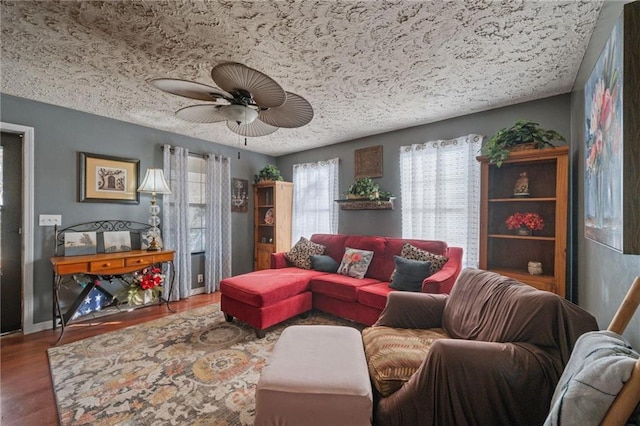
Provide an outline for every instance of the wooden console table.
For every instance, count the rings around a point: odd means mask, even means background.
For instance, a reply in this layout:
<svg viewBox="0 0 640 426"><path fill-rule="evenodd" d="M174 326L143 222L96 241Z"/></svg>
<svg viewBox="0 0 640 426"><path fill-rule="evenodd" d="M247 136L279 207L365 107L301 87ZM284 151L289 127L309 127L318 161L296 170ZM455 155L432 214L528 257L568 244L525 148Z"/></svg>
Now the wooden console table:
<svg viewBox="0 0 640 426"><path fill-rule="evenodd" d="M171 250L150 251L144 250L132 250L132 251L113 253L101 253L90 255L68 256L55 256L50 259L54 274L53 284L54 302L53 309L54 313L53 328L56 328L57 317L61 319L61 332L56 344L62 339L66 327L86 297L95 286L95 280L90 280L73 302L67 311L63 313L60 306L59 291L64 277L74 274L83 274L95 276L115 276L135 272L156 264L169 264L171 275L169 289L166 298L164 290L159 300L160 304L166 301L167 307L171 311L168 298L172 291L175 278L175 271L173 261L175 252Z"/></svg>

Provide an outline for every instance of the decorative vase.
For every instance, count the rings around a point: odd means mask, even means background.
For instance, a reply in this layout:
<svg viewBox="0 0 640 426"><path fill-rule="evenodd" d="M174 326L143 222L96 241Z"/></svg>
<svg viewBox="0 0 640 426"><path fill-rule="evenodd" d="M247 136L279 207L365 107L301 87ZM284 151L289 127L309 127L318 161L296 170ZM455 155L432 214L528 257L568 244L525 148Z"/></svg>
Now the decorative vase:
<svg viewBox="0 0 640 426"><path fill-rule="evenodd" d="M532 275L541 275L543 272L542 267L542 263L538 261L529 261L528 264L528 272Z"/></svg>
<svg viewBox="0 0 640 426"><path fill-rule="evenodd" d="M514 188L514 192L513 193L514 197L524 197L529 196L529 180L526 172L522 172L519 177L516 181Z"/></svg>
<svg viewBox="0 0 640 426"><path fill-rule="evenodd" d="M532 230L529 228L525 227L521 227L517 229L516 230L516 235L523 236L529 236L532 234Z"/></svg>

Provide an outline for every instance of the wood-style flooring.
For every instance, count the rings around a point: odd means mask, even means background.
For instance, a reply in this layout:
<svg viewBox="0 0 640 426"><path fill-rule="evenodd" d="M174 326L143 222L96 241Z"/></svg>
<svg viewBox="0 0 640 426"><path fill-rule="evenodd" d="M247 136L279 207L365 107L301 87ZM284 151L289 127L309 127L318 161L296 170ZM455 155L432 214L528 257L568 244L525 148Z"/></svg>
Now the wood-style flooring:
<svg viewBox="0 0 640 426"><path fill-rule="evenodd" d="M55 344L60 332L59 327L55 332L51 330L26 335L16 334L4 336L0 340L0 408L1 412L0 419L1 426L58 425L58 418L46 351ZM59 345L61 345L174 314L164 304L146 307L69 325ZM178 313L220 301L220 293L196 295L178 302L171 302L170 307Z"/></svg>

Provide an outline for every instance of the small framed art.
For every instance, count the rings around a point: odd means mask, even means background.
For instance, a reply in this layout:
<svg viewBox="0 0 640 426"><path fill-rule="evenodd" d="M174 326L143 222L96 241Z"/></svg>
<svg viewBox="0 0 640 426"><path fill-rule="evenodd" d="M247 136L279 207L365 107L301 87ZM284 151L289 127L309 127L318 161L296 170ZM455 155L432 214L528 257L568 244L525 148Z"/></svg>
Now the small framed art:
<svg viewBox="0 0 640 426"><path fill-rule="evenodd" d="M139 175L139 160L79 152L79 202L107 202L116 203L139 204L139 195L137 191Z"/></svg>
<svg viewBox="0 0 640 426"><path fill-rule="evenodd" d="M107 232L103 232L104 248L105 253L124 252L131 251L131 237L129 231L111 231Z"/></svg>
<svg viewBox="0 0 640 426"><path fill-rule="evenodd" d="M66 256L87 255L96 254L97 250L97 243L96 232L92 231L88 232L66 232L64 235L64 255Z"/></svg>

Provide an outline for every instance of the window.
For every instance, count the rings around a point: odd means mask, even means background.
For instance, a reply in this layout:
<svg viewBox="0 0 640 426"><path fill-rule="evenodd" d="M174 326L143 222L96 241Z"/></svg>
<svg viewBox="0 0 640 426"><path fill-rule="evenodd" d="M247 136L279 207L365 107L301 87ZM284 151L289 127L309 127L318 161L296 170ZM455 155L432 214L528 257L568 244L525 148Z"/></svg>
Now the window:
<svg viewBox="0 0 640 426"><path fill-rule="evenodd" d="M338 176L339 158L313 163L297 164L293 166L294 201L293 202L293 221L292 244L296 242L303 236L308 238L315 233L336 233L338 228L338 207L335 201L338 197Z"/></svg>
<svg viewBox="0 0 640 426"><path fill-rule="evenodd" d="M205 216L206 201L205 196L205 183L206 179L205 170L205 158L189 156L188 161L188 181L189 203L190 244L191 252L193 253L205 251L205 229L206 225Z"/></svg>
<svg viewBox="0 0 640 426"><path fill-rule="evenodd" d="M205 251L205 230L206 226L205 215L206 204L205 193L205 183L206 179L205 170L205 159L200 157L196 157L190 155L187 160L187 164L188 170L187 175L189 223L189 245L191 253L200 253ZM172 188L176 187L173 176L168 180ZM175 157L172 155L172 163Z"/></svg>
<svg viewBox="0 0 640 426"><path fill-rule="evenodd" d="M482 136L471 135L451 140L430 142L400 147L400 161L402 216L402 238L432 239L445 241L449 246L463 247L463 266L477 267L479 259L479 240L480 166L475 157L479 150L482 142Z"/></svg>

